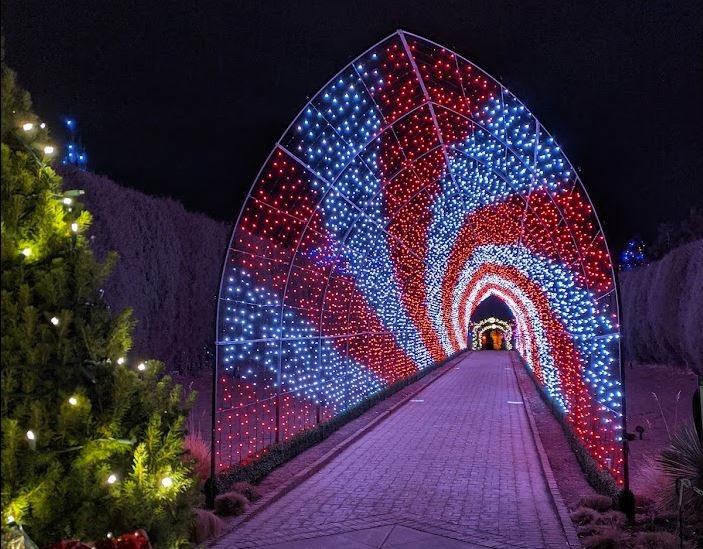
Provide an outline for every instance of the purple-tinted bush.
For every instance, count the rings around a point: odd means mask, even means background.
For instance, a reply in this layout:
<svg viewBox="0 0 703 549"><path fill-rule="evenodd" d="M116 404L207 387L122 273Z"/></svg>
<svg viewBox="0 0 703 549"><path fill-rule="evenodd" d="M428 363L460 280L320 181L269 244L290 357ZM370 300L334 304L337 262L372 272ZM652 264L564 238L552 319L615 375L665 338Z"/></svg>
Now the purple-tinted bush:
<svg viewBox="0 0 703 549"><path fill-rule="evenodd" d="M192 540L199 545L210 539L218 537L223 531L225 524L223 520L212 512L204 509L194 509L194 518L192 534Z"/></svg>
<svg viewBox="0 0 703 549"><path fill-rule="evenodd" d="M119 185L104 177L70 168L63 173L66 189L80 188L86 192L81 198L94 217L90 235L93 249L99 259L111 250L119 254L119 266L104 284L104 299L115 310L131 307L137 322L132 353L135 357L148 356L164 361L170 370L190 371L202 366L206 360L205 351L213 341L217 296L223 260L231 228L228 224L217 222L202 214L187 212L181 204L169 198L157 198Z"/></svg>
<svg viewBox="0 0 703 549"><path fill-rule="evenodd" d="M241 494L245 496L250 502L254 502L260 499L261 495L257 488L248 482L244 481L240 481L232 484L230 491L236 492Z"/></svg>
<svg viewBox="0 0 703 549"><path fill-rule="evenodd" d="M215 512L221 516L236 516L242 514L247 508L249 503L246 497L238 492L232 492L234 491L221 494L216 496L215 501Z"/></svg>
<svg viewBox="0 0 703 549"><path fill-rule="evenodd" d="M613 506L613 499L610 497L598 494L592 494L581 498L580 505L597 511L602 512L610 510Z"/></svg>
<svg viewBox="0 0 703 549"><path fill-rule="evenodd" d="M701 334L703 321L703 240L697 240L674 249L659 261L636 269L619 273L623 307L623 341L628 359L636 361L684 365L699 374L703 374L703 338Z"/></svg>

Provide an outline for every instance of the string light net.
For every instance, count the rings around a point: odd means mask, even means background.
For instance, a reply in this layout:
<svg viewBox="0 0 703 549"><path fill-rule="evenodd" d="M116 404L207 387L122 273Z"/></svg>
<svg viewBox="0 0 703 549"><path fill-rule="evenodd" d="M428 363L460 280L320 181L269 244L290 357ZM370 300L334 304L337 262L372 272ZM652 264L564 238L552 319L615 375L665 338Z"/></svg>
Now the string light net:
<svg viewBox="0 0 703 549"><path fill-rule="evenodd" d="M515 345L534 377L562 412L591 456L622 485L623 471L617 304L610 256L600 224L577 174L547 131L512 93L476 66L451 51L400 30L366 51L329 81L301 111L274 148L250 190L236 224L224 266L219 297L217 328L216 466L219 471L260 456L267 448L353 407L393 383L468 347L470 313L491 294L506 302L515 317Z"/></svg>

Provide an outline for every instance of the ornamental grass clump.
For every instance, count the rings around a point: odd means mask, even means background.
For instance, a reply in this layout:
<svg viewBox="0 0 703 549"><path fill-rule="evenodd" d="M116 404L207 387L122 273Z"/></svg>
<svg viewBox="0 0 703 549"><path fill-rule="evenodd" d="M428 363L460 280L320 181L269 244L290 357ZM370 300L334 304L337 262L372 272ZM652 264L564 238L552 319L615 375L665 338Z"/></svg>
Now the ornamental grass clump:
<svg viewBox="0 0 703 549"><path fill-rule="evenodd" d="M591 508L583 506L580 506L573 511L570 516L571 520L576 524L580 526L589 525L587 524L595 523L598 517L599 517L599 513Z"/></svg>
<svg viewBox="0 0 703 549"><path fill-rule="evenodd" d="M695 428L689 424L680 429L673 434L670 446L664 450L655 460L668 480L665 490L660 491L657 498L657 506L661 511L678 512L679 497L676 487L677 479L683 479L682 511L685 519L688 523L703 524L703 448Z"/></svg>
<svg viewBox="0 0 703 549"><path fill-rule="evenodd" d="M585 549L621 549L623 546L623 535L622 531L614 528L610 528L599 531L601 532L584 540L583 545Z"/></svg>
<svg viewBox="0 0 703 549"><path fill-rule="evenodd" d="M219 537L224 529L225 523L221 518L211 511L203 509L194 509L194 520L192 534L192 541L198 544L203 543L209 539Z"/></svg>
<svg viewBox="0 0 703 549"><path fill-rule="evenodd" d="M613 498L599 494L592 494L581 498L580 503L581 506L596 510L597 511L602 512L610 510L613 506Z"/></svg>
<svg viewBox="0 0 703 549"><path fill-rule="evenodd" d="M258 501L261 497L261 495L257 488L250 483L245 481L239 481L241 482L236 482L231 486L230 491L239 493L246 497L249 502L253 502Z"/></svg>
<svg viewBox="0 0 703 549"><path fill-rule="evenodd" d="M210 477L210 446L209 442L204 440L202 436L197 432L189 428L184 440L184 448L186 452L187 459L191 461L193 470L197 475L200 487Z"/></svg>
<svg viewBox="0 0 703 549"><path fill-rule="evenodd" d="M248 506L248 501L245 496L237 492L232 491L216 496L215 501L215 510L218 515L223 516L237 516L242 514Z"/></svg>
<svg viewBox="0 0 703 549"><path fill-rule="evenodd" d="M640 532L636 534L633 546L634 549L680 549L680 538L671 532L659 531L657 532ZM687 549L693 547L690 542L685 541L683 547Z"/></svg>
<svg viewBox="0 0 703 549"><path fill-rule="evenodd" d="M617 528L623 528L627 522L627 518L625 514L619 511L613 510L609 510L599 515L596 520L596 524Z"/></svg>

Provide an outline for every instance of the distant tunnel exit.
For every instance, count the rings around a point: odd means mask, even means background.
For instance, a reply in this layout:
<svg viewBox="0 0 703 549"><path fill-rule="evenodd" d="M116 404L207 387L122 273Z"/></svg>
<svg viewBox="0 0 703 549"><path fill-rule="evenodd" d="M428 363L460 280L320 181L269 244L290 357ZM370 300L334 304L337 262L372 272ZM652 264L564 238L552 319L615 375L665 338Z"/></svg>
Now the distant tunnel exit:
<svg viewBox="0 0 703 549"><path fill-rule="evenodd" d="M508 322L492 317L490 317L475 324L471 327L471 341L473 350L513 350L513 329Z"/></svg>
<svg viewBox="0 0 703 549"><path fill-rule="evenodd" d="M506 303L495 295L489 295L475 307L470 317L467 339L470 343L470 348L474 350L513 350L514 344L515 316Z"/></svg>

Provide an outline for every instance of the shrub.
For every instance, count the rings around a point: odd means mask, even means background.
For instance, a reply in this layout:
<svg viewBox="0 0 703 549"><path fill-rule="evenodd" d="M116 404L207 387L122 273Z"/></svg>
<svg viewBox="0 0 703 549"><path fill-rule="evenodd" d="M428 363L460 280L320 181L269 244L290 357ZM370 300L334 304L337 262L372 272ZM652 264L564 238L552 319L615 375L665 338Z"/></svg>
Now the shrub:
<svg viewBox="0 0 703 549"><path fill-rule="evenodd" d="M623 528L627 521L627 518L625 514L619 511L612 510L607 512L600 515L596 520L597 524L606 525L611 526L617 528Z"/></svg>
<svg viewBox="0 0 703 549"><path fill-rule="evenodd" d="M580 525L584 525L594 523L600 514L588 507L580 506L572 512L570 516L572 521L576 524Z"/></svg>
<svg viewBox="0 0 703 549"><path fill-rule="evenodd" d="M234 516L241 515L246 509L248 505L248 501L245 496L237 492L232 491L216 496L215 501L215 511L218 515L225 516Z"/></svg>
<svg viewBox="0 0 703 549"><path fill-rule="evenodd" d="M250 502L254 502L260 499L261 495L257 488L248 482L244 481L239 481L241 482L236 482L231 486L230 491L239 493L246 497Z"/></svg>
<svg viewBox="0 0 703 549"><path fill-rule="evenodd" d="M636 534L635 540L633 545L634 549L678 549L680 545L679 537L669 532L660 531L658 532L640 532ZM683 547L692 547L689 543L685 542Z"/></svg>
<svg viewBox="0 0 703 549"><path fill-rule="evenodd" d="M610 510L613 506L613 501L611 497L606 496L598 494L593 494L583 497L580 501L580 505L586 507L602 512Z"/></svg>
<svg viewBox="0 0 703 549"><path fill-rule="evenodd" d="M636 513L648 515L652 515L653 508L655 503L653 498L640 494L635 494L635 507Z"/></svg>
<svg viewBox="0 0 703 549"><path fill-rule="evenodd" d="M609 528L601 531L600 533L589 538L584 539L583 545L585 549L620 549L623 545L622 532L616 529Z"/></svg>
<svg viewBox="0 0 703 549"><path fill-rule="evenodd" d="M193 461L193 467L194 471L198 476L201 482L206 480L210 475L210 444L204 440L199 433L190 429L184 440L184 448L189 456Z"/></svg>
<svg viewBox="0 0 703 549"><path fill-rule="evenodd" d="M192 540L199 545L209 539L219 537L223 529L225 524L223 520L212 512L204 509L194 509L194 520L192 534Z"/></svg>

